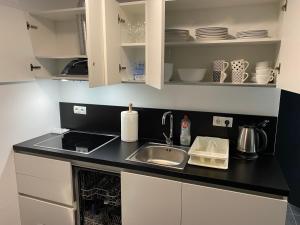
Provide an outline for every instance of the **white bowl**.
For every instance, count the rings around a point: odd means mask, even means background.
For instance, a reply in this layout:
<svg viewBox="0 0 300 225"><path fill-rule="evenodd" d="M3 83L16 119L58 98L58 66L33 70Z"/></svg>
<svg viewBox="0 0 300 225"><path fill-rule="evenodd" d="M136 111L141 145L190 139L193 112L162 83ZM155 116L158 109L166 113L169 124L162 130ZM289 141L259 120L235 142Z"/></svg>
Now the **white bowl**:
<svg viewBox="0 0 300 225"><path fill-rule="evenodd" d="M198 82L203 80L205 76L207 69L203 68L199 68L195 69L178 69L178 73L181 80L187 82Z"/></svg>
<svg viewBox="0 0 300 225"><path fill-rule="evenodd" d="M170 63L165 63L164 66L164 80L165 82L169 82L171 79L172 78L174 65Z"/></svg>

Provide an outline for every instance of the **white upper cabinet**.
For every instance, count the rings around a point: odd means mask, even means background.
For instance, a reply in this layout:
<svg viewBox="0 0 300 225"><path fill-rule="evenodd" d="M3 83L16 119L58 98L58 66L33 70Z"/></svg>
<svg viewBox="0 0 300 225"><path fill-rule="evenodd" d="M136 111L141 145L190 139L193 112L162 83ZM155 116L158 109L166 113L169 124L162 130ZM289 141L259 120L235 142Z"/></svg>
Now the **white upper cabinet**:
<svg viewBox="0 0 300 225"><path fill-rule="evenodd" d="M300 75L298 71L299 70L300 60L299 56L300 48L300 35L299 20L300 16L299 12L300 6L300 1L296 0L289 0L287 6L287 10L283 16L282 33L282 42L281 46L280 53L279 63L281 63L281 69L280 74L278 78L278 87L285 90L296 93L300 93Z"/></svg>
<svg viewBox="0 0 300 225"><path fill-rule="evenodd" d="M31 69L30 64L34 64L34 58L31 44L29 36L26 29L26 23L25 16L24 12L18 9L6 6L5 6L0 3L0 27L1 31L0 40L0 65L1 71L0 78L0 82L5 82L26 81L34 79L34 75Z"/></svg>
<svg viewBox="0 0 300 225"><path fill-rule="evenodd" d="M124 82L143 82L155 88L162 89L163 85L164 51L164 26L165 4L164 0L157 0L139 1L119 3L115 0L87 0L87 50L90 72L89 76L90 86L109 85Z"/></svg>
<svg viewBox="0 0 300 225"><path fill-rule="evenodd" d="M146 4L146 25L147 29L146 30L146 84L158 89L162 89L164 84L164 52L165 30L165 0L148 0Z"/></svg>
<svg viewBox="0 0 300 225"><path fill-rule="evenodd" d="M121 83L121 77L119 73L120 57L120 26L118 22L119 10L119 3L114 0L106 1L108 0L86 0L87 12L87 53L89 60L89 76L90 86L94 87L102 85L109 85L119 83Z"/></svg>

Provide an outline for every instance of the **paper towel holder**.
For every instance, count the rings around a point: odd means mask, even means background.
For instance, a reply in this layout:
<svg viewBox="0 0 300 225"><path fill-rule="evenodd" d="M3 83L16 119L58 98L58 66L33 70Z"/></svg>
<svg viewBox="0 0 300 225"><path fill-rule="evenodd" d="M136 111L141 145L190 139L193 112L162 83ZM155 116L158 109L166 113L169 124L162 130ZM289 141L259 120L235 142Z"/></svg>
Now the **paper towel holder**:
<svg viewBox="0 0 300 225"><path fill-rule="evenodd" d="M138 139L138 113L137 111L133 111L133 105L134 104L130 103L128 109L128 111L125 111L121 112L121 140L125 142L136 142Z"/></svg>

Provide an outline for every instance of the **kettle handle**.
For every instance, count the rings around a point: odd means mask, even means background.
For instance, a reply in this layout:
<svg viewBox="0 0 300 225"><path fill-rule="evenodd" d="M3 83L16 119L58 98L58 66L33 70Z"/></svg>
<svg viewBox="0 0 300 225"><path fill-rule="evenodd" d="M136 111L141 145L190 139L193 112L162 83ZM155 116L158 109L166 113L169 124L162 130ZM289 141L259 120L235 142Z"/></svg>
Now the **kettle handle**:
<svg viewBox="0 0 300 225"><path fill-rule="evenodd" d="M268 143L268 138L266 132L262 129L260 129L256 128L257 132L258 132L258 136L262 138L262 139L259 138L259 142L261 142L260 140L262 140L262 144L259 147L258 152L261 152L266 150Z"/></svg>

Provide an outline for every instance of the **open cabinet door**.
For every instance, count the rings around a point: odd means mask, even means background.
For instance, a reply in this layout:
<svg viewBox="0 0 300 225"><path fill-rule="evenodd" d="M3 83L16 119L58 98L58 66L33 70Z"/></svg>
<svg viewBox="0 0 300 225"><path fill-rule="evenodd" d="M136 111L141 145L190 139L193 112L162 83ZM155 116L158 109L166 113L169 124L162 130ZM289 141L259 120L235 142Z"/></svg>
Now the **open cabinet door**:
<svg viewBox="0 0 300 225"><path fill-rule="evenodd" d="M300 6L300 0L288 0L287 10L283 18L282 33L282 40L281 44L280 57L279 62L280 60L281 66L280 73L278 77L278 87L285 90L296 93L300 93L300 72L299 67L300 63L300 59L299 55L300 51L300 29L299 24L300 16L299 12Z"/></svg>
<svg viewBox="0 0 300 225"><path fill-rule="evenodd" d="M103 5L103 0L86 0L86 24L87 34L86 47L88 59L89 77L89 81L90 87L95 87L105 85L105 73L104 50L104 31L103 14L104 10Z"/></svg>
<svg viewBox="0 0 300 225"><path fill-rule="evenodd" d="M158 89L162 89L164 84L164 52L165 30L165 0L147 0L146 3L146 84L153 87Z"/></svg>
<svg viewBox="0 0 300 225"><path fill-rule="evenodd" d="M29 35L27 31L26 26L25 13L21 10L7 6L0 2L0 27L1 31L0 40L0 58L1 56L0 65L1 70L0 77L0 82L6 82L29 81L34 80L34 74L31 70L30 64L35 64L35 61L32 47Z"/></svg>
<svg viewBox="0 0 300 225"><path fill-rule="evenodd" d="M121 34L119 22L119 3L115 0L102 0L104 3L104 18L103 16L104 24L104 29L105 33L104 38L105 46L104 44L105 54L105 72L106 76L105 85L109 85L121 83L121 77L119 68L121 60Z"/></svg>
<svg viewBox="0 0 300 225"><path fill-rule="evenodd" d="M95 87L103 85L107 85L121 83L121 76L119 75L120 53L120 30L118 20L119 5L117 1L113 0L86 0L87 30L87 53L89 61L89 77L90 87Z"/></svg>

